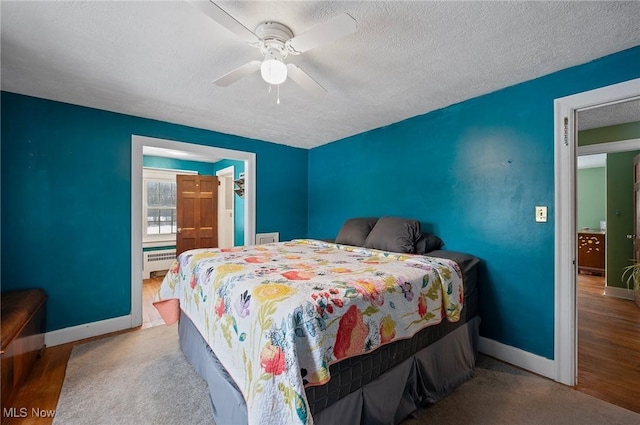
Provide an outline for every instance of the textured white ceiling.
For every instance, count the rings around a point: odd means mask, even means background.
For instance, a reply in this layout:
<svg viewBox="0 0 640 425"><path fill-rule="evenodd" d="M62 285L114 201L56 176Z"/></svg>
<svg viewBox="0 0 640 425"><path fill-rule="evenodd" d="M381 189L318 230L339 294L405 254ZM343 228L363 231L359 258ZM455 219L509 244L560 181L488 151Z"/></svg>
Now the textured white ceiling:
<svg viewBox="0 0 640 425"><path fill-rule="evenodd" d="M303 68L329 91L322 97L312 97L288 80L281 87L279 106L257 73L226 88L214 86L211 81L242 64L260 57L258 52L184 1L161 2L75 1L17 2L1 1L1 86L3 90L295 146L313 147L415 116L640 44L640 2L382 2L360 1L338 2L313 1L291 2L221 2L217 3L251 30L262 21L277 20L289 26L295 35L345 12L358 20L359 32L287 60Z"/></svg>
<svg viewBox="0 0 640 425"><path fill-rule="evenodd" d="M584 130L633 122L640 122L640 98L632 100L599 107L578 112L578 130Z"/></svg>

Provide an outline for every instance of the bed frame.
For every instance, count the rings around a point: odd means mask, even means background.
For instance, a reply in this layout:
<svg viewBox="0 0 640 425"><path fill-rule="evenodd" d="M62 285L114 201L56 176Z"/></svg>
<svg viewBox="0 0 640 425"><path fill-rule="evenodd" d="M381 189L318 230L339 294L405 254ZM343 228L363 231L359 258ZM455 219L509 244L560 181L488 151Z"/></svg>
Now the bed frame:
<svg viewBox="0 0 640 425"><path fill-rule="evenodd" d="M396 341L365 354L344 360L330 367L331 380L322 386L306 388L306 394L315 425L333 425L337 423L362 424L398 424L407 417L415 415L420 407L435 403L472 377L478 349L480 319L478 315L477 286L477 259L466 255L447 251L437 251L428 255L456 260L460 266L465 280L465 300L461 320L455 323L444 320L439 324L425 328L410 339ZM241 425L247 424L247 409L242 393L189 318L181 310L179 328L181 348L188 360L208 384L215 423Z"/></svg>

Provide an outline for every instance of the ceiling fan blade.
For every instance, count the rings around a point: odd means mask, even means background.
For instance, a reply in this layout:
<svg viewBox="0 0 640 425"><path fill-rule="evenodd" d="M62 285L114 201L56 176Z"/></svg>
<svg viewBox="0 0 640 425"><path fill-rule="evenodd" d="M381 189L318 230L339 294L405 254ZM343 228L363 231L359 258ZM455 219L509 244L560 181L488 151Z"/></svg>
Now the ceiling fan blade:
<svg viewBox="0 0 640 425"><path fill-rule="evenodd" d="M240 79L253 73L259 70L261 65L261 61L254 60L243 65L230 72L215 80L214 83L219 86L226 87Z"/></svg>
<svg viewBox="0 0 640 425"><path fill-rule="evenodd" d="M312 94L317 95L323 95L328 91L323 87L303 70L297 66L293 64L289 63L287 66L288 72L288 77L300 86L305 90Z"/></svg>
<svg viewBox="0 0 640 425"><path fill-rule="evenodd" d="M286 44L296 53L301 53L316 47L320 45L332 42L340 38L353 33L357 31L357 22L349 15L345 13L337 17L326 23L318 25L307 31L289 40Z"/></svg>
<svg viewBox="0 0 640 425"><path fill-rule="evenodd" d="M196 0L187 0L190 4L215 21L242 39L250 43L260 42L261 40L257 35L243 25L212 1L208 0L204 1Z"/></svg>

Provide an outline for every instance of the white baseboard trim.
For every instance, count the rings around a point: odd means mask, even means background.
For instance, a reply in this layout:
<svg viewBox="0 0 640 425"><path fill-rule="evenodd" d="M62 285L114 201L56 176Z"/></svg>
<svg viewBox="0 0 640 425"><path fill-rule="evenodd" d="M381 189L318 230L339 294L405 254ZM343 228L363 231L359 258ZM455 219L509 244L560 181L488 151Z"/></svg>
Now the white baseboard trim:
<svg viewBox="0 0 640 425"><path fill-rule="evenodd" d="M496 341L488 338L480 337L479 348L480 352L495 358L551 379L555 379L555 365L553 360L536 355L525 351Z"/></svg>
<svg viewBox="0 0 640 425"><path fill-rule="evenodd" d="M630 300L634 300L634 294L633 290L625 288L616 287L610 286L605 286L604 291L604 295L619 298Z"/></svg>
<svg viewBox="0 0 640 425"><path fill-rule="evenodd" d="M131 315L127 315L110 319L74 326L45 333L45 345L49 347L63 344L122 330L131 328L132 322Z"/></svg>

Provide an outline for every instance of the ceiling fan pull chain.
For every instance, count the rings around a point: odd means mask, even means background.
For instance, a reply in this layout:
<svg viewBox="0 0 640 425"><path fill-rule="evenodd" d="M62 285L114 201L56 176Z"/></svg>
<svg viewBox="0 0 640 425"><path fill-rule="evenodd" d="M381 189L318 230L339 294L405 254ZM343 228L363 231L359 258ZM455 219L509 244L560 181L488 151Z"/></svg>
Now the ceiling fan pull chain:
<svg viewBox="0 0 640 425"><path fill-rule="evenodd" d="M280 104L279 90L279 86L281 85L277 85L277 104Z"/></svg>

